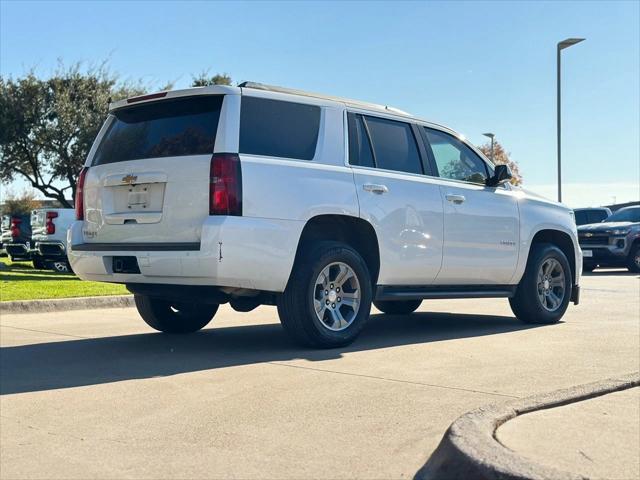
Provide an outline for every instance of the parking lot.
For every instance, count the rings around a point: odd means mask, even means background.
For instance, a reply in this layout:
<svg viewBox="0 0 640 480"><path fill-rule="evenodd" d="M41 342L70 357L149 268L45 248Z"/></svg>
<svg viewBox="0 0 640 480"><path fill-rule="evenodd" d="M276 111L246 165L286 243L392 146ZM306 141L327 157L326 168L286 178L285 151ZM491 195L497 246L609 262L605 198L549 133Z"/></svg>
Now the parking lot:
<svg viewBox="0 0 640 480"><path fill-rule="evenodd" d="M337 350L314 351L294 347L283 334L274 307L262 307L246 315L223 306L209 328L191 336L166 336L151 331L131 308L1 316L1 389L0 470L2 478L411 478L433 451L450 423L461 414L476 407L640 370L640 276L612 269L584 276L581 305L571 307L561 323L549 326L527 326L513 318L506 299L425 301L419 311L408 318L374 313L366 330L353 346Z"/></svg>

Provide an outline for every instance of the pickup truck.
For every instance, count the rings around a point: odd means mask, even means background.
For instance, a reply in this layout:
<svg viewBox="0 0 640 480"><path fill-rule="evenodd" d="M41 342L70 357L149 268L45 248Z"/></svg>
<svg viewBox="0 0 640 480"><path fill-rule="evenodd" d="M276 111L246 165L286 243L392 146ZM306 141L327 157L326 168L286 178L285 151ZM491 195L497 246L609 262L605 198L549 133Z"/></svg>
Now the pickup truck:
<svg viewBox="0 0 640 480"><path fill-rule="evenodd" d="M38 209L33 211L31 215L32 241L32 251L34 266L37 264L40 268L49 268L61 272L69 272L71 269L67 257L67 230L75 219L75 213L74 209L59 208L50 208L48 209Z"/></svg>
<svg viewBox="0 0 640 480"><path fill-rule="evenodd" d="M583 270L591 271L598 267L625 267L631 272L640 272L640 206L628 206L617 211L601 222L578 226L578 236L580 245L583 252Z"/></svg>
<svg viewBox="0 0 640 480"><path fill-rule="evenodd" d="M7 254L12 261L23 260L31 260L31 233L30 215L26 214L15 214L11 215L2 215L2 244Z"/></svg>
<svg viewBox="0 0 640 480"><path fill-rule="evenodd" d="M237 86L212 86L156 93L115 102L89 153L78 180L75 221L68 232L68 255L73 269L81 279L125 284L133 294L139 313L151 328L168 333L195 332L210 323L221 303L246 312L260 305L275 305L285 331L299 344L322 348L341 347L355 340L368 321L372 304L385 313L405 316L418 308L424 299L507 298L516 317L524 322L548 324L560 321L570 302L578 303L582 260L572 209L513 186L509 167L493 163L456 131L388 106L247 82Z"/></svg>

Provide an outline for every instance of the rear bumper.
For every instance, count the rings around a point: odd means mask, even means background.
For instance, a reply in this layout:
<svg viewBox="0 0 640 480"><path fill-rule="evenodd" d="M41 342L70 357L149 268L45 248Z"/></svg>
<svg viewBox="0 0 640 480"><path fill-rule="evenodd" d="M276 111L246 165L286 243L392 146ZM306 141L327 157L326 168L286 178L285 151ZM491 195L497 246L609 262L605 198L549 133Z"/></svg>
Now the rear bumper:
<svg viewBox="0 0 640 480"><path fill-rule="evenodd" d="M281 292L286 286L295 256L298 240L305 223L301 221L296 221L243 217L211 216L206 219L202 228L200 242L184 244L132 243L105 244L85 241L82 234L82 221L74 222L68 232L67 255L75 273L84 280L124 283L203 285ZM113 256L131 256L136 257L140 273L113 273Z"/></svg>
<svg viewBox="0 0 640 480"><path fill-rule="evenodd" d="M5 244L4 247L8 255L15 258L19 258L30 259L31 257L31 252L29 244L19 243L12 243L10 244Z"/></svg>
<svg viewBox="0 0 640 480"><path fill-rule="evenodd" d="M40 257L46 260L57 260L62 259L66 257L66 249L65 245L61 242L36 242L34 252Z"/></svg>

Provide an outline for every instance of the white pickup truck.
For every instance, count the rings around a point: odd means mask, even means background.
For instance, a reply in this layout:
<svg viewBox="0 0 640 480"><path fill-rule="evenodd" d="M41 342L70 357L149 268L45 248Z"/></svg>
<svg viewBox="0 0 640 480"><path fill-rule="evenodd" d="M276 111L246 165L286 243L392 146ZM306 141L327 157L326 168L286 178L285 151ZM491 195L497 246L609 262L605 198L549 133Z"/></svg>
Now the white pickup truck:
<svg viewBox="0 0 640 480"><path fill-rule="evenodd" d="M70 226L75 220L75 209L55 208L33 210L31 217L32 239L32 258L35 268L50 268L60 272L66 272L71 271L67 257L67 231Z"/></svg>
<svg viewBox="0 0 640 480"><path fill-rule="evenodd" d="M511 173L506 166L495 166L457 132L389 107L246 82L237 87L216 86L157 93L115 102L91 150L79 178L76 205L77 220L68 232L68 254L74 271L83 279L125 284L134 296L141 317L156 330L174 333L193 332L207 325L223 302L242 312L263 304L277 305L283 327L297 342L314 347L338 347L352 342L367 323L372 303L383 313L410 314L426 299L507 297L516 316L524 322L553 323L562 317L571 301L578 303L582 260L572 211L563 205L536 196L510 184Z"/></svg>

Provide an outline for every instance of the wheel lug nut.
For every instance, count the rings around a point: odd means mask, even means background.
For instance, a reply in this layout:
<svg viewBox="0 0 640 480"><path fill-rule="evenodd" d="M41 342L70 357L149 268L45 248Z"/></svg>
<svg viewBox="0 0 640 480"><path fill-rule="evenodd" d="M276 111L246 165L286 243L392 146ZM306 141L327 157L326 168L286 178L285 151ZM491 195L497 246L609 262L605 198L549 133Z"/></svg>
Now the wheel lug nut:
<svg viewBox="0 0 640 480"><path fill-rule="evenodd" d="M333 289L334 287L333 283L332 285L331 283L330 288Z"/></svg>
<svg viewBox="0 0 640 480"><path fill-rule="evenodd" d="M329 300L326 300L326 305L329 305L330 301L329 303Z"/></svg>
<svg viewBox="0 0 640 480"><path fill-rule="evenodd" d="M328 293L328 290L326 290L324 291L325 295L328 295L329 291Z"/></svg>
<svg viewBox="0 0 640 480"><path fill-rule="evenodd" d="M340 292L340 288L338 286L336 289L336 292Z"/></svg>
<svg viewBox="0 0 640 480"><path fill-rule="evenodd" d="M338 297L337 300L339 302L341 302L341 297Z"/></svg>
<svg viewBox="0 0 640 480"><path fill-rule="evenodd" d="M333 305L332 303L332 308L335 308L336 306L335 302Z"/></svg>

